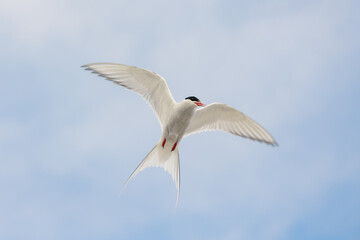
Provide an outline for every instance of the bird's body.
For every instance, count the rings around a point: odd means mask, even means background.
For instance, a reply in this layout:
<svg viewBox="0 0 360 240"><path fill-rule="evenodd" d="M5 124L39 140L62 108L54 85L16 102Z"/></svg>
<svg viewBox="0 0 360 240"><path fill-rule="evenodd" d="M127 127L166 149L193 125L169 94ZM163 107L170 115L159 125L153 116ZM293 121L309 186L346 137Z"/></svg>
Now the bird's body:
<svg viewBox="0 0 360 240"><path fill-rule="evenodd" d="M162 136L162 140L167 142L164 145L164 149L170 147L171 150L174 144L179 144L186 130L189 125L194 113L197 106L190 101L184 100L175 104L169 115L169 119L163 131Z"/></svg>
<svg viewBox="0 0 360 240"><path fill-rule="evenodd" d="M125 185L140 172L146 168L153 166L160 167L169 172L176 184L179 198L180 182L180 172L178 147L182 138L198 132L217 130L228 132L232 134L273 145L278 145L267 131L254 121L239 111L229 106L219 103L215 103L205 106L198 98L191 96L180 102L175 102L165 81L161 76L148 70L120 64L110 63L95 63L82 66L90 70L111 81L134 91L143 97L153 109L158 118L162 130L162 134L160 140L135 170L128 179ZM201 105L203 108L196 108Z"/></svg>

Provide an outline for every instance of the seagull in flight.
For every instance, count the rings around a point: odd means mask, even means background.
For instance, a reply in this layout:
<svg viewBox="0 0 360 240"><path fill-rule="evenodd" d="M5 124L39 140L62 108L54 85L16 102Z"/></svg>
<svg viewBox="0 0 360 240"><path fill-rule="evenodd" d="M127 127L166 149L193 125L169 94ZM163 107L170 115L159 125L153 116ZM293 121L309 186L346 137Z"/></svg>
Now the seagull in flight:
<svg viewBox="0 0 360 240"><path fill-rule="evenodd" d="M94 63L81 66L87 70L135 92L144 98L152 108L158 119L161 127L162 133L160 140L129 177L124 186L139 173L148 167L161 167L170 174L175 182L177 190L177 197L176 206L178 202L180 189L180 177L179 154L178 148L179 144L184 137L201 132L218 130L271 145L276 146L277 144L273 137L262 127L256 122L241 112L230 106L221 103L203 104L196 96L190 96L179 102L174 100L164 78L154 72L140 68L121 64L111 63Z"/></svg>

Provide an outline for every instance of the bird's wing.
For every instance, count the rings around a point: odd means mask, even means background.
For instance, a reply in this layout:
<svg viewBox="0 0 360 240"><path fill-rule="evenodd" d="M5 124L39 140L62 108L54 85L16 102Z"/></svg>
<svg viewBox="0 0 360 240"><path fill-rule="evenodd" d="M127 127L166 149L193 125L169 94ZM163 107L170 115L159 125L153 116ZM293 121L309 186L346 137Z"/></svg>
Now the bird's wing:
<svg viewBox="0 0 360 240"><path fill-rule="evenodd" d="M157 74L148 70L126 65L111 63L94 63L81 66L88 70L89 70L115 83L134 91L143 97L148 103L150 105L157 116L162 129L163 128L168 119L169 113L172 106L175 102L172 96L164 78Z"/></svg>
<svg viewBox="0 0 360 240"><path fill-rule="evenodd" d="M278 145L274 139L266 130L253 120L248 117L244 114L237 110L231 107L224 104L218 103L214 103L202 108L198 109L195 113L188 127L185 132L184 137L195 133L207 131L219 130L227 132L236 135L272 145Z"/></svg>

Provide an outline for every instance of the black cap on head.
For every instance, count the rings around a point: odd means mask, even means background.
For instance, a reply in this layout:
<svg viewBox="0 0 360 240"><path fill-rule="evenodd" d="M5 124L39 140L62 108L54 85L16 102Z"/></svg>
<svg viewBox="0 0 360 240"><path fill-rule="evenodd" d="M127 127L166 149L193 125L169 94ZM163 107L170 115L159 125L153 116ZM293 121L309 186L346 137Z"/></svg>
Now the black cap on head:
<svg viewBox="0 0 360 240"><path fill-rule="evenodd" d="M188 99L195 102L200 102L200 101L197 97L193 96L190 96L184 99Z"/></svg>

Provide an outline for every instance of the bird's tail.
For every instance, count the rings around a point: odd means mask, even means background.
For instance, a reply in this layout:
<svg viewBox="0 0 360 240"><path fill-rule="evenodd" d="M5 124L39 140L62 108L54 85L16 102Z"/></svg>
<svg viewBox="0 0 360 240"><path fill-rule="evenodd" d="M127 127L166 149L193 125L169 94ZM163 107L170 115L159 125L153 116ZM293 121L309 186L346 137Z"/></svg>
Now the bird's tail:
<svg viewBox="0 0 360 240"><path fill-rule="evenodd" d="M139 173L148 167L161 167L171 175L176 185L177 191L177 198L176 205L177 207L179 197L180 189L180 169L178 147L173 151L166 151L159 142L150 152L138 166L130 176L126 182L122 190L123 191L130 180L136 176Z"/></svg>

